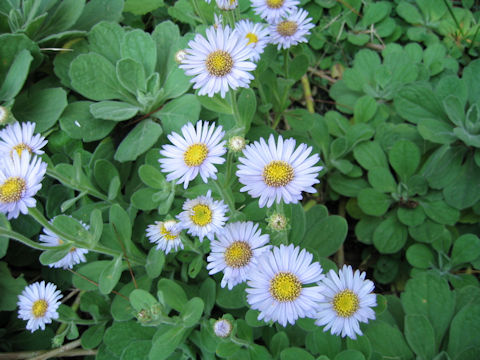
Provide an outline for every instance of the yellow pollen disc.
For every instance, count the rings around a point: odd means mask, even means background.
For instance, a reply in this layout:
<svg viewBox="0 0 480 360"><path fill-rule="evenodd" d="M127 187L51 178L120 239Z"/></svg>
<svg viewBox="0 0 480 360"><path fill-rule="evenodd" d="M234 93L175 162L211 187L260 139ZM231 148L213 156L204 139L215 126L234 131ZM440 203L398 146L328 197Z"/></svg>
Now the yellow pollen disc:
<svg viewBox="0 0 480 360"><path fill-rule="evenodd" d="M231 56L228 52L221 50L216 50L208 55L206 61L206 67L209 73L214 76L221 77L226 75L230 73L230 72L233 67L233 60Z"/></svg>
<svg viewBox="0 0 480 360"><path fill-rule="evenodd" d="M267 0L266 3L267 7L271 8L272 9L277 9L283 6L285 0Z"/></svg>
<svg viewBox="0 0 480 360"><path fill-rule="evenodd" d="M71 253L75 252L77 248L76 247L72 247L69 251L69 253Z"/></svg>
<svg viewBox="0 0 480 360"><path fill-rule="evenodd" d="M277 30L279 34L285 37L293 36L296 32L298 27L297 23L292 21L285 20L277 24Z"/></svg>
<svg viewBox="0 0 480 360"><path fill-rule="evenodd" d="M235 241L227 248L224 255L225 263L230 267L235 268L239 268L245 266L249 263L253 253L250 246L247 242L241 241Z"/></svg>
<svg viewBox="0 0 480 360"><path fill-rule="evenodd" d="M20 177L9 177L4 183L0 185L0 202L7 203L17 202L21 199L22 195L26 188L26 183L24 179Z"/></svg>
<svg viewBox="0 0 480 360"><path fill-rule="evenodd" d="M278 272L270 282L270 286L269 291L272 296L276 300L280 302L288 302L293 301L299 297L302 288L299 280L296 276L291 273L287 272Z"/></svg>
<svg viewBox="0 0 480 360"><path fill-rule="evenodd" d="M185 152L183 156L185 164L190 167L199 166L203 163L206 158L208 154L208 149L206 145L202 143L195 143L197 144L190 145Z"/></svg>
<svg viewBox="0 0 480 360"><path fill-rule="evenodd" d="M266 185L273 187L278 187L285 186L293 180L294 174L293 167L284 161L272 161L264 167L262 176L264 181Z"/></svg>
<svg viewBox="0 0 480 360"><path fill-rule="evenodd" d="M210 208L206 205L202 204L197 204L199 205L195 205L192 209L193 213L190 217L192 221L195 225L202 226L208 225L212 220L212 212Z"/></svg>
<svg viewBox="0 0 480 360"><path fill-rule="evenodd" d="M21 154L23 150L27 150L30 154L32 153L32 149L27 145L23 143L17 144L19 145L14 146L10 153L11 157L13 155L13 151L16 151L19 157Z"/></svg>
<svg viewBox="0 0 480 360"><path fill-rule="evenodd" d="M247 44L248 45L253 43L254 44L258 42L258 38L256 34L252 33L248 33L246 36L247 39L249 40Z"/></svg>
<svg viewBox="0 0 480 360"><path fill-rule="evenodd" d="M174 234L172 234L172 232L166 229L165 224L166 223L160 223L160 232L163 237L167 240L174 240L176 239L178 235Z"/></svg>
<svg viewBox="0 0 480 360"><path fill-rule="evenodd" d="M336 312L338 316L346 318L351 316L358 310L359 306L359 300L357 295L353 291L349 290L344 290L336 294L333 299L333 307Z"/></svg>
<svg viewBox="0 0 480 360"><path fill-rule="evenodd" d="M48 305L46 301L42 299L35 301L32 307L32 314L37 318L43 317L45 314L48 308Z"/></svg>

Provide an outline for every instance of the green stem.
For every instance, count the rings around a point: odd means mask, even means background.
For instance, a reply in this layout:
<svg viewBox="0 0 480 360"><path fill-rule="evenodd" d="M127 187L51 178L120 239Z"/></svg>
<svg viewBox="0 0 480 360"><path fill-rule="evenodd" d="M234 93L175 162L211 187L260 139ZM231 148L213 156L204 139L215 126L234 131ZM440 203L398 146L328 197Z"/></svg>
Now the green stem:
<svg viewBox="0 0 480 360"><path fill-rule="evenodd" d="M11 239L18 241L32 248L39 250L50 250L58 248L63 248L63 246L51 246L41 245L41 244L31 240L19 233L2 227L0 227L0 236L4 236Z"/></svg>
<svg viewBox="0 0 480 360"><path fill-rule="evenodd" d="M289 63L290 53L288 47L284 52L284 58L285 74L285 78L288 79L289 77L289 73L288 69L289 67Z"/></svg>
<svg viewBox="0 0 480 360"><path fill-rule="evenodd" d="M217 191L220 195L224 201L226 201L227 204L230 210L230 212L232 215L235 210L235 204L233 199L231 196L231 194L226 191L225 190L218 182L218 180L213 180L212 182L214 185Z"/></svg>
<svg viewBox="0 0 480 360"><path fill-rule="evenodd" d="M238 337L232 336L231 335L230 339L232 342L243 347L249 348L251 347L251 343L245 340L237 338Z"/></svg>
<svg viewBox="0 0 480 360"><path fill-rule="evenodd" d="M202 13L200 12L199 7L197 1L199 0L192 0L195 11L199 16L203 24L207 24L207 22L205 18L204 18Z"/></svg>
<svg viewBox="0 0 480 360"><path fill-rule="evenodd" d="M223 185L228 186L229 186L231 180L233 163L233 155L232 151L228 151L227 156L226 165L225 184Z"/></svg>
<svg viewBox="0 0 480 360"><path fill-rule="evenodd" d="M453 12L453 8L452 10L451 5L449 1L445 0L443 0L447 8L450 15L453 19L456 25L462 36L463 37L464 37L464 33L462 28L461 28L459 23L454 13Z"/></svg>
<svg viewBox="0 0 480 360"><path fill-rule="evenodd" d="M275 114L275 119L273 125L272 124L272 129L275 130L278 126L281 120L282 116L282 114L278 113Z"/></svg>
<svg viewBox="0 0 480 360"><path fill-rule="evenodd" d="M59 181L66 186L75 190L88 193L88 194L104 201L108 201L108 197L103 194L92 187L75 184L71 181L71 179L64 176L55 170L47 167L47 175Z"/></svg>
<svg viewBox="0 0 480 360"><path fill-rule="evenodd" d="M188 236L183 236L182 234L181 238L182 242L185 246L185 250L190 250L198 254L203 256L203 253L195 246L194 242L192 242Z"/></svg>
<svg viewBox="0 0 480 360"><path fill-rule="evenodd" d="M83 290L79 292L75 299L73 305L72 303L71 309L75 312L78 310L80 303L81 296L85 293L85 290ZM61 323L61 324L57 330L56 334L58 335L64 332L68 325L67 321L63 323Z"/></svg>

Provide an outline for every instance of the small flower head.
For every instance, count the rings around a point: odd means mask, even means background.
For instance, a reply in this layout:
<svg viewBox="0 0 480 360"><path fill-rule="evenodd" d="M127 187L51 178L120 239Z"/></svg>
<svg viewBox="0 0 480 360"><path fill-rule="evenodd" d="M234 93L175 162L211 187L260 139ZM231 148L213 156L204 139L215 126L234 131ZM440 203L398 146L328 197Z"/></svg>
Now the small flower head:
<svg viewBox="0 0 480 360"><path fill-rule="evenodd" d="M228 219L225 215L228 210L228 206L221 200L220 201L214 200L211 196L211 191L209 190L206 195L185 201L183 205L183 210L177 217L180 221L182 227L187 229L188 233L193 236L198 236L201 242L205 236L210 240L213 240L215 234L221 230Z"/></svg>
<svg viewBox="0 0 480 360"><path fill-rule="evenodd" d="M61 294L54 284L50 283L45 284L45 281L34 283L26 287L18 298L19 314L19 318L23 320L28 320L26 328L32 332L36 331L39 328L43 330L45 329L45 325L50 323L59 316L57 310L60 304Z"/></svg>
<svg viewBox="0 0 480 360"><path fill-rule="evenodd" d="M277 204L282 200L286 203L296 203L302 199L302 192L316 193L312 185L320 182L316 178L322 167L314 165L320 160L317 154L309 156L313 148L301 143L295 150L296 141L292 138L285 140L279 135L277 144L272 134L267 144L263 138L247 146L243 152L244 157L239 158L240 163L236 174L239 178L239 182L245 185L240 191L246 191L253 197L259 197L259 207L265 206L270 207L276 200Z"/></svg>
<svg viewBox="0 0 480 360"><path fill-rule="evenodd" d="M212 26L206 30L207 39L198 33L193 40L188 43L187 55L180 67L185 70L186 75L190 76L194 76L191 80L194 89L200 89L198 94L213 97L215 93L219 93L223 99L230 88L235 90L239 87L248 87L250 82L254 77L250 72L256 68L256 65L248 60L250 57L250 49L247 45L247 40L241 37L227 26Z"/></svg>
<svg viewBox="0 0 480 360"><path fill-rule="evenodd" d="M251 0L255 13L259 15L268 22L271 23L275 22L283 16L287 14L287 12L293 10L299 4L299 0Z"/></svg>
<svg viewBox="0 0 480 360"><path fill-rule="evenodd" d="M251 59L254 61L258 61L265 48L269 42L269 29L263 24L258 23L254 23L248 20L241 20L236 23L235 31L237 31L240 35L248 40L247 46L251 47Z"/></svg>
<svg viewBox="0 0 480 360"><path fill-rule="evenodd" d="M181 64L185 58L187 54L187 52L183 49L181 49L177 51L174 56L175 61L179 64Z"/></svg>
<svg viewBox="0 0 480 360"><path fill-rule="evenodd" d="M185 190L188 186L189 182L196 178L199 173L205 184L211 178L216 179L217 168L213 165L224 163L225 159L222 156L226 153L225 142L223 139L224 133L221 125L215 128L215 124L209 124L206 122L198 121L195 128L190 122L181 128L182 136L174 132L167 137L173 144L164 145L160 152L165 158L159 159L160 165L163 172L169 173L166 178L169 181L178 179L177 184L183 183Z"/></svg>
<svg viewBox="0 0 480 360"><path fill-rule="evenodd" d="M47 142L47 140L39 134L34 135L35 124L30 122L22 123L16 122L7 126L7 127L0 131L0 156L12 156L15 151L20 157L22 153L25 150L31 154L37 154L39 155L44 153L41 149Z"/></svg>
<svg viewBox="0 0 480 360"><path fill-rule="evenodd" d="M226 225L222 230L217 233L218 240L212 240L210 245L211 252L207 259L207 269L211 275L222 271L224 274L221 284L222 287L228 286L230 290L239 283L245 282L249 273L255 265L258 257L271 248L267 244L270 237L266 234L262 235L257 225L252 222L234 222Z"/></svg>
<svg viewBox="0 0 480 360"><path fill-rule="evenodd" d="M43 162L35 156L32 159L29 152L24 151L20 157L16 151L14 151L12 157L6 156L0 160L2 164L0 168L0 212L7 214L8 219L17 218L20 213L27 214L29 207L33 207L37 204L34 196L42 187L41 182L46 171L47 164Z"/></svg>
<svg viewBox="0 0 480 360"><path fill-rule="evenodd" d="M368 323L369 319L375 319L375 311L371 308L376 306L376 295L372 292L374 288L373 282L365 279L366 274L357 270L354 273L351 266L344 265L338 275L331 269L322 283L325 289L321 292L326 296L320 301L319 310L315 317L317 319L315 323L319 326L325 326L324 331L330 330L333 335L347 336L353 339L358 335L363 335L359 325L360 322Z"/></svg>
<svg viewBox="0 0 480 360"><path fill-rule="evenodd" d="M242 152L246 145L246 141L244 137L240 136L232 136L228 141L227 146L229 149L230 150L234 152Z"/></svg>
<svg viewBox="0 0 480 360"><path fill-rule="evenodd" d="M0 106L0 125L6 124L7 123L10 116L10 110L7 108L3 106Z"/></svg>
<svg viewBox="0 0 480 360"><path fill-rule="evenodd" d="M217 5L219 8L220 9L225 11L232 10L233 10L238 7L238 1L236 0L216 0Z"/></svg>
<svg viewBox="0 0 480 360"><path fill-rule="evenodd" d="M278 44L278 49L286 49L303 42L307 42L306 36L310 34L310 31L315 25L311 23L312 19L311 18L307 18L308 12L302 9L295 9L274 23L270 25L269 30L271 34L271 42L274 44Z"/></svg>
<svg viewBox="0 0 480 360"><path fill-rule="evenodd" d="M282 231L286 231L288 228L288 220L286 216L277 212L275 212L267 218L268 227L273 230L278 232Z"/></svg>
<svg viewBox="0 0 480 360"><path fill-rule="evenodd" d="M272 252L267 252L259 258L256 267L248 274L247 301L253 309L261 311L257 319L267 321L276 321L284 327L288 323L293 325L298 318L311 317L316 313L318 300L323 298L322 287L317 285L307 286L318 282L324 277L320 263L312 262L313 255L292 245L286 246L274 247Z"/></svg>
<svg viewBox="0 0 480 360"><path fill-rule="evenodd" d="M157 221L152 225L148 225L146 232L148 238L150 242L158 244L157 245L156 249L164 251L167 255L173 248L173 251L177 251L179 248L183 249L183 244L180 238L180 234L182 229L179 223L175 220L167 220L162 222Z"/></svg>
<svg viewBox="0 0 480 360"><path fill-rule="evenodd" d="M228 319L222 318L223 319L219 319L214 323L213 328L215 335L222 338L226 338L229 337L232 332L233 328L232 324Z"/></svg>
<svg viewBox="0 0 480 360"><path fill-rule="evenodd" d="M48 264L48 266L52 268L56 268L71 269L75 265L86 261L85 255L89 252L87 249L72 247L67 255L63 258L54 263ZM64 241L58 237L55 233L50 230L46 228L42 228L44 233L39 236L39 241L48 246L56 246L63 245ZM87 230L89 229L89 226L81 222L82 226ZM54 219L49 222L52 223Z"/></svg>

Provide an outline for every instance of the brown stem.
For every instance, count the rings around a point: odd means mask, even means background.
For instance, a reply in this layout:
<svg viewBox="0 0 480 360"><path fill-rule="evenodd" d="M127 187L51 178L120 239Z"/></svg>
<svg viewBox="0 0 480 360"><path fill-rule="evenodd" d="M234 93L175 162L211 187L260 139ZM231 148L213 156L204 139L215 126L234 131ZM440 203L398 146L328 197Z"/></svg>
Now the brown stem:
<svg viewBox="0 0 480 360"><path fill-rule="evenodd" d="M134 284L135 288L138 289L138 288L135 277L134 276L132 268L127 255L126 252L124 245L121 240L117 230L115 224L112 224L114 229L115 234L117 239L120 244L121 247L129 269L130 274Z"/></svg>
<svg viewBox="0 0 480 360"><path fill-rule="evenodd" d="M48 351L43 354L34 357L29 360L45 360L50 358L59 356L63 356L63 353L76 348L80 346L81 344L81 340L79 339L72 342L66 344L58 348Z"/></svg>
<svg viewBox="0 0 480 360"><path fill-rule="evenodd" d="M326 80L331 84L334 84L337 80L327 75L324 71L310 67L309 66L308 71L317 76Z"/></svg>
<svg viewBox="0 0 480 360"><path fill-rule="evenodd" d="M137 123L149 117L154 113L162 109L163 105L161 105L161 106L154 110L142 116L137 119L135 119L129 122L126 126L129 126Z"/></svg>
<svg viewBox="0 0 480 360"><path fill-rule="evenodd" d="M351 11L357 15L357 16L362 17L362 15L354 8L349 4L343 0L337 0L337 2L338 2L345 6L346 7Z"/></svg>
<svg viewBox="0 0 480 360"><path fill-rule="evenodd" d="M377 44L369 42L369 43L366 44L366 48L367 47L374 50L379 51L383 51L385 48L385 46L381 44Z"/></svg>
<svg viewBox="0 0 480 360"><path fill-rule="evenodd" d="M89 279L83 275L71 269L67 269L71 272L85 280L98 287L100 285L94 281L90 279ZM129 301L129 298L122 294L114 290L112 290L112 294L113 293L124 298L125 300Z"/></svg>

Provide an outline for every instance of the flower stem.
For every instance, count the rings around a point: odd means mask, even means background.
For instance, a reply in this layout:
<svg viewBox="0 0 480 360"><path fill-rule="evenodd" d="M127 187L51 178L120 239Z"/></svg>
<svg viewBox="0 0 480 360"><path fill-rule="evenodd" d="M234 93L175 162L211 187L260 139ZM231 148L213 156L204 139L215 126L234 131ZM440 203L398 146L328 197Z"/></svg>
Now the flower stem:
<svg viewBox="0 0 480 360"><path fill-rule="evenodd" d="M214 184L215 188L222 198L227 204L230 210L230 213L233 214L235 210L235 203L233 198L231 195L231 193L226 191L224 187L219 184L218 180L213 180L212 183Z"/></svg>
<svg viewBox="0 0 480 360"><path fill-rule="evenodd" d="M306 107L309 113L313 113L315 112L314 108L314 104L309 81L307 74L304 74L301 79L302 86L304 91L304 95L306 104Z"/></svg>

